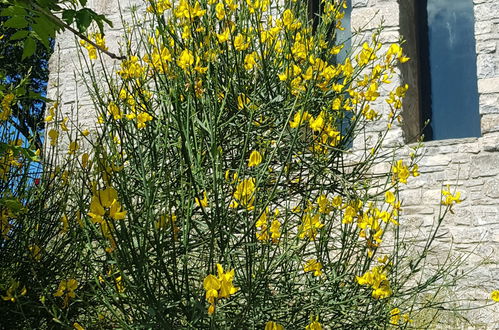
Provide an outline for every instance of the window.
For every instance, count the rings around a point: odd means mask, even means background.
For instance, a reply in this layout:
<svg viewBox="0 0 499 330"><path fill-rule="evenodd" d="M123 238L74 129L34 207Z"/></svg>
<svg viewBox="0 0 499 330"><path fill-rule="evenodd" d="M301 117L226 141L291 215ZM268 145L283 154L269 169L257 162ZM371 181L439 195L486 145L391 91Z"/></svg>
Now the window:
<svg viewBox="0 0 499 330"><path fill-rule="evenodd" d="M473 0L406 0L400 2L401 24L401 33L407 41L405 47L413 62L406 67L402 67L402 73L405 81L414 87L413 92L408 94L404 107L405 130L407 143L414 141L422 129L426 140L436 140L480 136L480 119L478 107L478 101L473 6ZM428 119L430 123L424 128L424 124Z"/></svg>

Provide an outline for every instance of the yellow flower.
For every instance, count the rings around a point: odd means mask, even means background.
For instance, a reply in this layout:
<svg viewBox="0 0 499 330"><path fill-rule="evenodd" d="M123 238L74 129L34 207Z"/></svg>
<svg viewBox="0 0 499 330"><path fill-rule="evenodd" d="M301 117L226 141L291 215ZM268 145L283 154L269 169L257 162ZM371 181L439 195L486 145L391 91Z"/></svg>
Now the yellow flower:
<svg viewBox="0 0 499 330"><path fill-rule="evenodd" d="M79 149L79 145L78 145L77 141L72 141L69 143L68 150L68 154L73 154Z"/></svg>
<svg viewBox="0 0 499 330"><path fill-rule="evenodd" d="M331 205L336 208L339 208L341 206L342 202L342 197L338 195L338 196L333 197L332 202L331 200Z"/></svg>
<svg viewBox="0 0 499 330"><path fill-rule="evenodd" d="M172 6L170 0L158 0L155 4L155 6L148 6L147 8L147 12L153 13L162 14L167 10L172 8Z"/></svg>
<svg viewBox="0 0 499 330"><path fill-rule="evenodd" d="M295 19L295 15L294 14L290 9L287 9L283 12L282 17L282 22L285 27L290 30L295 30L301 27L301 23Z"/></svg>
<svg viewBox="0 0 499 330"><path fill-rule="evenodd" d="M330 202L326 196L322 194L317 199L317 204L319 207L319 212L322 214L328 214L332 211Z"/></svg>
<svg viewBox="0 0 499 330"><path fill-rule="evenodd" d="M109 211L109 215L112 219L117 220L121 220L125 218L127 213L126 211L122 210L121 209L121 205L117 200L113 200L113 201L110 206Z"/></svg>
<svg viewBox="0 0 499 330"><path fill-rule="evenodd" d="M184 49L181 54L178 60L177 61L177 65L183 69L183 70L187 70L188 68L194 64L194 57L191 51L187 49Z"/></svg>
<svg viewBox="0 0 499 330"><path fill-rule="evenodd" d="M310 119L313 118L307 111L300 111L295 114L293 120L289 123L291 128L296 128Z"/></svg>
<svg viewBox="0 0 499 330"><path fill-rule="evenodd" d="M265 329L263 330L284 330L284 327L276 322L272 321L268 321L265 326Z"/></svg>
<svg viewBox="0 0 499 330"><path fill-rule="evenodd" d="M450 192L450 188L448 184L446 190L442 190L442 205L451 206L454 204L457 204L461 202L460 196L461 196L460 192L456 192L454 195Z"/></svg>
<svg viewBox="0 0 499 330"><path fill-rule="evenodd" d="M413 177L416 177L420 175L419 171L419 167L416 163L415 166L414 164L411 170L411 173Z"/></svg>
<svg viewBox="0 0 499 330"><path fill-rule="evenodd" d="M7 288L6 296L1 296L2 300L7 301L16 302L17 298L20 296L24 296L27 292L26 288L24 285L20 292L18 292L19 286L20 288L20 283L17 281L11 281L11 283L8 289Z"/></svg>
<svg viewBox="0 0 499 330"><path fill-rule="evenodd" d="M31 255L31 256L34 260L39 261L41 258L41 250L39 246L35 244L28 246L28 250L30 251Z"/></svg>
<svg viewBox="0 0 499 330"><path fill-rule="evenodd" d="M392 44L388 50L386 54L386 62L390 62L393 56L394 57L401 63L404 63L410 60L408 59L411 59L403 55L403 51L399 44Z"/></svg>
<svg viewBox="0 0 499 330"><path fill-rule="evenodd" d="M121 275L115 278L115 280L116 290L117 288L118 293L123 293L125 290L122 279L122 277Z"/></svg>
<svg viewBox="0 0 499 330"><path fill-rule="evenodd" d="M97 59L97 51L95 47L86 41L84 40L80 40L80 45L86 48L90 59L93 60Z"/></svg>
<svg viewBox="0 0 499 330"><path fill-rule="evenodd" d="M56 146L58 142L59 132L57 130L53 129L52 129L50 130L49 130L48 134L50 141L50 145L52 146Z"/></svg>
<svg viewBox="0 0 499 330"><path fill-rule="evenodd" d="M256 52L252 52L252 53L246 55L244 61L244 68L248 71L252 69L253 69L256 64Z"/></svg>
<svg viewBox="0 0 499 330"><path fill-rule="evenodd" d="M491 293L491 297L493 301L494 300L495 302L499 302L499 290L495 290Z"/></svg>
<svg viewBox="0 0 499 330"><path fill-rule="evenodd" d="M299 238L303 239L304 238L308 238L312 240L315 240L318 230L324 226L325 225L320 222L320 215L316 214L312 216L308 213L307 213L303 216L302 221L298 229L299 234Z"/></svg>
<svg viewBox="0 0 499 330"><path fill-rule="evenodd" d="M270 230L271 236L273 243L277 243L281 235L280 228L281 224L278 220L274 219L271 224Z"/></svg>
<svg viewBox="0 0 499 330"><path fill-rule="evenodd" d="M229 39L230 35L230 30L229 28L225 28L223 32L219 34L217 32L217 38L219 43L223 43L227 41Z"/></svg>
<svg viewBox="0 0 499 330"><path fill-rule="evenodd" d="M73 279L67 279L65 280L61 280L59 284L59 286L57 290L54 294L54 296L59 297L64 297L64 303L63 308L67 307L70 298L75 298L76 296L75 292L74 292L77 288L79 284L77 280Z"/></svg>
<svg viewBox="0 0 499 330"><path fill-rule="evenodd" d="M407 167L402 160L398 160L394 166L392 166L392 177L395 182L407 183L407 179L410 175L410 173Z"/></svg>
<svg viewBox="0 0 499 330"><path fill-rule="evenodd" d="M8 94L3 97L1 104L2 109L2 113L0 113L0 119L1 121L5 121L8 120L11 114L11 104L15 98L15 95L11 93Z"/></svg>
<svg viewBox="0 0 499 330"><path fill-rule="evenodd" d="M234 287L232 283L234 278L234 270L231 270L225 273L221 264L217 264L218 279L220 280L220 292L219 297L222 298L226 298L235 293L238 291L238 288Z"/></svg>
<svg viewBox="0 0 499 330"><path fill-rule="evenodd" d="M204 288L206 292L206 299L210 304L214 304L215 299L218 298L218 290L220 290L221 286L219 279L213 275L210 274L205 278L203 282Z"/></svg>
<svg viewBox="0 0 499 330"><path fill-rule="evenodd" d="M145 72L145 68L139 63L139 58L136 56L132 56L127 60L123 61L121 64L121 68L117 73L124 79L134 79L142 77Z"/></svg>
<svg viewBox="0 0 499 330"><path fill-rule="evenodd" d="M268 224L267 220L268 214L268 206L266 209L259 218L255 225L257 229L256 235L257 239L262 241L266 241L269 239L268 228Z"/></svg>
<svg viewBox="0 0 499 330"><path fill-rule="evenodd" d="M108 50L108 47L106 47L105 40L102 34L99 33L89 34L88 39L92 39L99 49L104 50ZM88 52L89 56L90 59L93 60L97 59L97 49L95 46L84 40L80 40L80 45L86 48Z"/></svg>
<svg viewBox="0 0 499 330"><path fill-rule="evenodd" d="M241 51L245 50L249 48L250 44L251 43L247 42L246 37L241 34L237 34L234 40L234 48L239 51Z"/></svg>
<svg viewBox="0 0 499 330"><path fill-rule="evenodd" d="M322 131L324 127L325 122L324 121L323 113L322 113L315 119L311 116L309 121L309 125L312 130L318 132Z"/></svg>
<svg viewBox="0 0 499 330"><path fill-rule="evenodd" d="M138 114L136 118L137 118L137 128L140 129L145 128L147 122L153 120L153 117L146 112L142 112Z"/></svg>
<svg viewBox="0 0 499 330"><path fill-rule="evenodd" d="M216 16L218 20L222 20L225 16L225 8L223 3L221 2L220 2L215 6Z"/></svg>
<svg viewBox="0 0 499 330"><path fill-rule="evenodd" d="M395 308L390 311L391 318L390 316L390 324L394 325L398 325L400 320L400 310L399 308Z"/></svg>
<svg viewBox="0 0 499 330"><path fill-rule="evenodd" d="M322 325L317 321L319 320L314 320L316 321L312 321L309 325L307 325L305 329L308 330L322 330Z"/></svg>
<svg viewBox="0 0 499 330"><path fill-rule="evenodd" d="M204 208L208 206L208 203L207 194L205 190L203 193L203 198L201 201L200 199L196 197L195 200L195 202L198 207L202 207Z"/></svg>
<svg viewBox="0 0 499 330"><path fill-rule="evenodd" d="M395 203L396 198L392 191L386 191L385 194L385 201L388 203L393 205L394 201Z"/></svg>
<svg viewBox="0 0 499 330"><path fill-rule="evenodd" d="M230 11L232 12L236 10L238 6L235 2L234 4L234 0L224 0L229 10Z"/></svg>
<svg viewBox="0 0 499 330"><path fill-rule="evenodd" d="M382 266L375 266L371 271L367 271L364 275L355 277L358 284L370 286L373 289L372 294L373 298L378 299L382 299L391 296L392 292L387 276Z"/></svg>
<svg viewBox="0 0 499 330"><path fill-rule="evenodd" d="M248 160L248 167L252 167L257 166L262 162L262 158L261 154L257 150L253 150L250 155L249 159Z"/></svg>
<svg viewBox="0 0 499 330"><path fill-rule="evenodd" d="M121 205L118 201L118 194L116 190L111 187L105 188L107 189L97 191L94 195L91 200L89 213L87 214L91 217L93 222L102 224L105 223L104 218L106 214L110 217L115 220L120 220L125 218L127 211L123 210Z"/></svg>
<svg viewBox="0 0 499 330"><path fill-rule="evenodd" d="M304 266L304 272L313 272L314 276L318 276L322 275L322 264L315 259L311 259L306 262Z"/></svg>
<svg viewBox="0 0 499 330"><path fill-rule="evenodd" d="M250 103L250 99L243 93L242 93L238 95L237 99L238 105L238 109L240 110L244 109L245 106Z"/></svg>
<svg viewBox="0 0 499 330"><path fill-rule="evenodd" d="M85 328L78 323L76 322L74 322L73 325L74 329L79 330L85 330Z"/></svg>
<svg viewBox="0 0 499 330"><path fill-rule="evenodd" d="M256 190L255 185L255 178L247 178L239 182L233 195L234 200L231 202L230 207L235 208L240 205L244 207L248 210L254 209L253 202L254 204Z"/></svg>
<svg viewBox="0 0 499 330"><path fill-rule="evenodd" d="M107 108L108 112L113 118L114 120L118 120L122 118L123 116L119 108L114 102L110 102Z"/></svg>
<svg viewBox="0 0 499 330"><path fill-rule="evenodd" d="M179 18L185 18L183 19L193 20L194 18L203 16L206 12L206 10L202 9L201 10L200 3L196 1L195 5L194 6L190 6L189 2L186 0L180 0L178 5L176 8L175 12L175 16Z"/></svg>
<svg viewBox="0 0 499 330"><path fill-rule="evenodd" d="M47 122L49 122L53 120L55 116L55 112L59 105L58 102L55 102L49 109L49 115L45 117L44 121Z"/></svg>
<svg viewBox="0 0 499 330"><path fill-rule="evenodd" d="M231 295L237 292L238 288L234 287L232 282L234 278L234 269L224 273L223 265L217 264L218 277L211 274L207 275L203 281L203 285L206 292L205 298L209 303L208 314L212 315L215 311L215 305L216 299L228 298Z"/></svg>
<svg viewBox="0 0 499 330"><path fill-rule="evenodd" d="M208 68L207 66L204 67L200 65L201 59L198 57L197 56L195 65L194 70L201 74L203 74L207 72ZM197 83L199 84L202 82L200 81Z"/></svg>

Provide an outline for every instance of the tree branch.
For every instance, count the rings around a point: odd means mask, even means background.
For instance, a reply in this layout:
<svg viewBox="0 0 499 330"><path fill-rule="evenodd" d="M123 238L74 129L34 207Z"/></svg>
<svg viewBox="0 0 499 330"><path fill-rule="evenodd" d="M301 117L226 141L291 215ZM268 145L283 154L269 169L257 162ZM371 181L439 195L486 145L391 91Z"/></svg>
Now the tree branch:
<svg viewBox="0 0 499 330"><path fill-rule="evenodd" d="M124 60L127 58L124 56L119 56L107 50L103 49L83 34L76 30L49 11L41 7L33 1L31 4L36 10L49 18L60 27L68 30L97 49L102 52L109 56L110 58L118 60Z"/></svg>

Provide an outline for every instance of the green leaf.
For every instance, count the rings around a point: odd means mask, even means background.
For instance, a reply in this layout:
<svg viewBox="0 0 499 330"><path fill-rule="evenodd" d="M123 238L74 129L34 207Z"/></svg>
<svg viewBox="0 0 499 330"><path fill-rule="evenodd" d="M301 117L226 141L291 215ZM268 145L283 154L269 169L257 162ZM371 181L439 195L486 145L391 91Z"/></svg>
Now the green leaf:
<svg viewBox="0 0 499 330"><path fill-rule="evenodd" d="M28 22L23 16L14 16L3 23L3 26L6 27L11 28L22 29L27 27L29 23Z"/></svg>
<svg viewBox="0 0 499 330"><path fill-rule="evenodd" d="M31 99L39 99L41 96L41 94L30 90L29 92L28 90L28 97Z"/></svg>
<svg viewBox="0 0 499 330"><path fill-rule="evenodd" d="M0 16L27 16L27 12L24 8L17 6L13 5L4 9L0 12Z"/></svg>
<svg viewBox="0 0 499 330"><path fill-rule="evenodd" d="M12 41L18 40L26 38L29 34L29 31L27 30L22 30L15 32L10 38L11 42Z"/></svg>
<svg viewBox="0 0 499 330"><path fill-rule="evenodd" d="M45 35L47 35L52 38L55 38L56 34L56 32L59 28L58 25L54 24L51 20L46 17L42 16L35 18L35 25L39 25L40 28L45 30Z"/></svg>
<svg viewBox="0 0 499 330"><path fill-rule="evenodd" d="M79 31L79 32L84 33L90 25L92 21L93 17L92 13L93 13L90 9L86 8L83 8L76 13L76 24Z"/></svg>
<svg viewBox="0 0 499 330"><path fill-rule="evenodd" d="M26 94L26 90L25 87L21 86L19 87L14 90L14 94L18 97L24 96Z"/></svg>
<svg viewBox="0 0 499 330"><path fill-rule="evenodd" d="M34 39L30 37L29 37L25 39L24 44L23 52L22 56L22 60L33 55L35 53L36 49L36 43Z"/></svg>
<svg viewBox="0 0 499 330"><path fill-rule="evenodd" d="M87 2L87 0L79 0L79 1L81 5L82 6L86 6Z"/></svg>
<svg viewBox="0 0 499 330"><path fill-rule="evenodd" d="M41 17L40 17L36 19L35 20L35 24L33 24L32 28L35 33L40 41L45 47L45 48L49 50L50 46L49 39L55 37L55 25L51 24L51 22Z"/></svg>
<svg viewBox="0 0 499 330"><path fill-rule="evenodd" d="M71 9L66 9L68 10L64 10L62 14L62 19L69 25L70 25L74 22L75 16L77 12L76 11Z"/></svg>

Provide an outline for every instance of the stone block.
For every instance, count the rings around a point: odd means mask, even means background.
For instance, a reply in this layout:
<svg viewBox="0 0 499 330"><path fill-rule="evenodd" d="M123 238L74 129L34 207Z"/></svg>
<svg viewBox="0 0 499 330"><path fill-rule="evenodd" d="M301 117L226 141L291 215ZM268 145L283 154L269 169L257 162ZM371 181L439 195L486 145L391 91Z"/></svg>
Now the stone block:
<svg viewBox="0 0 499 330"><path fill-rule="evenodd" d="M495 53L497 48L497 42L495 41L481 41L477 40L476 45L477 54L478 53L483 53L488 54Z"/></svg>
<svg viewBox="0 0 499 330"><path fill-rule="evenodd" d="M492 24L490 24L490 21L475 21L475 35L484 35L492 33L493 29Z"/></svg>
<svg viewBox="0 0 499 330"><path fill-rule="evenodd" d="M480 112L480 114L499 114L499 93L495 93L493 94L483 94L479 96Z"/></svg>
<svg viewBox="0 0 499 330"><path fill-rule="evenodd" d="M481 155L473 156L471 160L471 178L484 177L489 177L499 175L499 153L491 153L489 154L485 154Z"/></svg>
<svg viewBox="0 0 499 330"><path fill-rule="evenodd" d="M499 77L494 77L496 78L479 79L478 82L478 91L480 94L499 93Z"/></svg>
<svg viewBox="0 0 499 330"><path fill-rule="evenodd" d="M497 60L493 54L478 54L477 57L477 75L479 79L486 78L492 78L497 76L497 67L496 62Z"/></svg>
<svg viewBox="0 0 499 330"><path fill-rule="evenodd" d="M398 26L399 20L399 14L398 3L394 1L384 2L383 4L376 7L364 7L356 9L352 11L351 21L351 25L353 30L361 29L362 28L370 30L374 29L380 26L381 22L383 21L385 26Z"/></svg>
<svg viewBox="0 0 499 330"><path fill-rule="evenodd" d="M481 130L483 135L490 133L499 132L499 114L483 114L481 118Z"/></svg>
<svg viewBox="0 0 499 330"><path fill-rule="evenodd" d="M487 2L479 3L474 5L475 19L477 21L486 21L499 17L499 3L496 1L489 1Z"/></svg>
<svg viewBox="0 0 499 330"><path fill-rule="evenodd" d="M370 0L352 0L351 3L352 8L356 8L365 7L368 5L369 1Z"/></svg>

